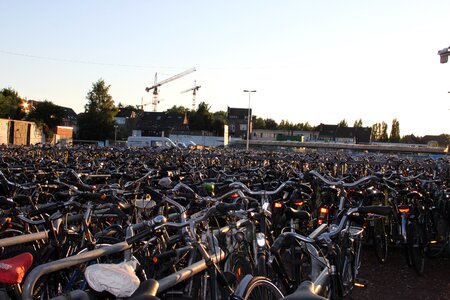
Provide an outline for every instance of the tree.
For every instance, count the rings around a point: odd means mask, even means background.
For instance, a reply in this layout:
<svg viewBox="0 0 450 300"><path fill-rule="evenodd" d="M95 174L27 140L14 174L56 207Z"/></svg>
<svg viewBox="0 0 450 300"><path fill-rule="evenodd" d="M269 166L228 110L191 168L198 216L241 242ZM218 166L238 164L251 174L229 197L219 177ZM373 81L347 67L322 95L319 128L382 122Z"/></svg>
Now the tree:
<svg viewBox="0 0 450 300"><path fill-rule="evenodd" d="M0 91L0 118L23 119L26 115L22 105L26 102L21 98L20 98L17 92L11 88L6 88Z"/></svg>
<svg viewBox="0 0 450 300"><path fill-rule="evenodd" d="M397 119L393 119L392 124L391 131L389 139L390 142L396 143L400 142L400 125L398 120Z"/></svg>
<svg viewBox="0 0 450 300"><path fill-rule="evenodd" d="M224 126L226 123L226 119L227 113L224 111L219 111L212 114L212 123L210 128L211 128L216 136L223 136L224 132Z"/></svg>
<svg viewBox="0 0 450 300"><path fill-rule="evenodd" d="M381 130L380 141L383 142L388 142L388 136L387 132L388 128L387 123L385 123L384 120L381 124Z"/></svg>
<svg viewBox="0 0 450 300"><path fill-rule="evenodd" d="M357 128L361 128L363 123L362 124L362 120L361 118L356 120L355 121L353 127Z"/></svg>
<svg viewBox="0 0 450 300"><path fill-rule="evenodd" d="M376 142L380 141L381 137L381 124L379 123L374 123L372 127L372 135L371 140L375 142Z"/></svg>
<svg viewBox="0 0 450 300"><path fill-rule="evenodd" d="M401 140L402 143L411 144L416 144L420 143L420 137L416 137L414 134L410 134L402 137Z"/></svg>
<svg viewBox="0 0 450 300"><path fill-rule="evenodd" d="M266 129L266 125L265 120L259 117L256 117L255 120L254 125L254 129Z"/></svg>
<svg viewBox="0 0 450 300"><path fill-rule="evenodd" d="M165 111L168 112L166 113L184 115L186 113L190 111L191 110L183 106L179 106L175 105Z"/></svg>
<svg viewBox="0 0 450 300"><path fill-rule="evenodd" d="M278 125L278 129L283 130L293 130L295 126L292 123L287 120L281 120L280 124Z"/></svg>
<svg viewBox="0 0 450 300"><path fill-rule="evenodd" d="M295 129L298 130L305 131L309 131L313 130L313 126L312 126L307 122L305 123L299 123L295 125Z"/></svg>
<svg viewBox="0 0 450 300"><path fill-rule="evenodd" d="M97 82L93 83L92 88L88 93L86 97L88 102L85 106L85 112L79 116L78 124L79 128L78 132L79 138L83 139L104 140L104 139L113 138L114 134L114 128L115 122L114 117L117 113L117 109L115 105L112 97L109 93L110 85L106 85L103 79L99 79Z"/></svg>
<svg viewBox="0 0 450 300"><path fill-rule="evenodd" d="M211 127L212 121L212 117L210 111L209 113L210 107L206 102L202 102L198 105L198 109L194 112L191 112L190 117L190 129L197 130L203 130L210 129Z"/></svg>
<svg viewBox="0 0 450 300"><path fill-rule="evenodd" d="M33 110L31 110L27 117L28 120L36 122L38 124L42 124L44 134L45 134L47 141L52 141L53 136L56 132L56 126L61 125L64 117L64 111L61 107L54 104L50 101L46 100L37 104L36 104Z"/></svg>
<svg viewBox="0 0 450 300"><path fill-rule="evenodd" d="M347 123L346 119L344 119L342 120L338 123L339 128L340 127L348 127L348 123Z"/></svg>
<svg viewBox="0 0 450 300"><path fill-rule="evenodd" d="M278 127L278 125L276 121L272 119L268 118L266 119L264 119L266 125L266 129L272 130L276 130Z"/></svg>

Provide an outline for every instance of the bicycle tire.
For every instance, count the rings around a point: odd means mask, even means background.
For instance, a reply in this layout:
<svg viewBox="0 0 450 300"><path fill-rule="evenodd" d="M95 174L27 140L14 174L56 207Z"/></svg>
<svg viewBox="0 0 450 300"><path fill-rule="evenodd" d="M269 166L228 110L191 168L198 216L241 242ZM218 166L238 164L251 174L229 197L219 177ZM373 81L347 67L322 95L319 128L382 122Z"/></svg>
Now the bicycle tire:
<svg viewBox="0 0 450 300"><path fill-rule="evenodd" d="M431 258L437 257L444 253L445 249L449 246L450 236L449 234L450 230L449 225L447 221L440 213L436 211L432 211L428 216L427 229L427 238L426 255Z"/></svg>
<svg viewBox="0 0 450 300"><path fill-rule="evenodd" d="M236 279L236 283L239 283L244 276L248 274L253 274L253 269L251 264L249 260L245 257L238 255L237 256L233 258L233 265L231 271L234 275Z"/></svg>
<svg viewBox="0 0 450 300"><path fill-rule="evenodd" d="M408 234L407 241L408 239L407 249L410 261L414 269L419 276L423 275L424 271L424 261L425 263L424 246L422 240L422 236L420 230L420 226L417 222L413 222L408 225L407 236Z"/></svg>
<svg viewBox="0 0 450 300"><path fill-rule="evenodd" d="M257 276L252 278L244 288L235 290L238 292L234 295L239 299L246 300L259 300L263 299L267 300L274 299L279 299L284 297L283 293L274 285L270 279L261 276Z"/></svg>
<svg viewBox="0 0 450 300"><path fill-rule="evenodd" d="M384 264L386 262L388 253L388 242L387 235L385 230L384 223L383 219L379 219L375 220L375 224L373 233L375 253L378 260L380 264Z"/></svg>

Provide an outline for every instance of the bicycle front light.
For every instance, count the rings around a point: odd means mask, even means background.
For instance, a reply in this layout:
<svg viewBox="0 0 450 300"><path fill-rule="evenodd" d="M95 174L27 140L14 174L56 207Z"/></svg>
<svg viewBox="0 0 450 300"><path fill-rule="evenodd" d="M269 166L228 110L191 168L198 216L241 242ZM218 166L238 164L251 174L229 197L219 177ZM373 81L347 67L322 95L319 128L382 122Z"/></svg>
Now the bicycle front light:
<svg viewBox="0 0 450 300"><path fill-rule="evenodd" d="M257 233L256 236L257 245L260 247L264 247L266 243L266 241L265 234L263 233Z"/></svg>

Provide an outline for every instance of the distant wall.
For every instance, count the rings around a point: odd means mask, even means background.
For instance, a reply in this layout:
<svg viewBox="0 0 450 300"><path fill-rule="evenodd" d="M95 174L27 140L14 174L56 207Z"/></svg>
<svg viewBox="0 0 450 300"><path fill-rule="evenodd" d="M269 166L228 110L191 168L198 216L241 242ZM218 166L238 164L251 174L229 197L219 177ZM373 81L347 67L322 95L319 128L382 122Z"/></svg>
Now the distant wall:
<svg viewBox="0 0 450 300"><path fill-rule="evenodd" d="M3 144L26 145L31 145L39 143L45 143L45 138L42 129L38 127L36 123L32 122L18 120L0 119L0 143Z"/></svg>
<svg viewBox="0 0 450 300"><path fill-rule="evenodd" d="M180 142L187 144L191 141L198 145L207 146L223 146L224 144L224 137L222 136L212 136L184 135L180 135L172 134L168 137L175 143Z"/></svg>
<svg viewBox="0 0 450 300"><path fill-rule="evenodd" d="M9 124L9 120L7 119L0 119L0 144L8 144L8 138L9 134L8 132Z"/></svg>

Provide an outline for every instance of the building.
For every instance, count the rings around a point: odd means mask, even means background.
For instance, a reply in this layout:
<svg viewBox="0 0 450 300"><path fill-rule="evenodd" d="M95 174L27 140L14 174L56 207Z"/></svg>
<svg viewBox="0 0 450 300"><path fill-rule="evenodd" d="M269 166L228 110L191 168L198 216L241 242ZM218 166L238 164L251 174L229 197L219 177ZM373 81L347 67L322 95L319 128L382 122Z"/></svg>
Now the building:
<svg viewBox="0 0 450 300"><path fill-rule="evenodd" d="M5 119L0 119L0 144L27 145L32 145L45 142L45 140L42 128L35 123L26 121Z"/></svg>
<svg viewBox="0 0 450 300"><path fill-rule="evenodd" d="M306 142L312 141L316 141L318 138L318 131L310 131L288 130L281 130L259 129L253 129L252 138L254 140L275 141L290 140Z"/></svg>
<svg viewBox="0 0 450 300"><path fill-rule="evenodd" d="M78 121L77 123L78 117L78 116L72 108L57 106L61 108L63 112L62 123L60 126L71 127L76 131L78 127Z"/></svg>
<svg viewBox="0 0 450 300"><path fill-rule="evenodd" d="M74 132L76 132L78 127L78 116L72 108L56 105L52 103L55 106L61 110L61 122L62 123L57 126L72 127ZM42 101L32 100L26 100L27 102L26 109L27 113L33 111L40 103L44 103Z"/></svg>
<svg viewBox="0 0 450 300"><path fill-rule="evenodd" d="M336 133L338 126L339 125L335 125L323 124L322 123L317 127L318 133L318 140L323 141L335 141Z"/></svg>
<svg viewBox="0 0 450 300"><path fill-rule="evenodd" d="M126 108L121 108L114 118L118 126L126 126L129 121L129 120L137 118L138 114L137 110L129 107L124 107Z"/></svg>
<svg viewBox="0 0 450 300"><path fill-rule="evenodd" d="M346 143L367 144L371 143L371 139L372 127L342 127L338 125L321 124L317 127L318 133L318 141L325 141L341 143Z"/></svg>
<svg viewBox="0 0 450 300"><path fill-rule="evenodd" d="M450 137L447 135L441 134L443 135L427 135L423 136L420 140L420 142L426 144L431 147L450 147Z"/></svg>
<svg viewBox="0 0 450 300"><path fill-rule="evenodd" d="M247 135L248 117L250 114L250 119L252 119L252 109L237 108L233 108L227 107L227 116L228 130L230 137L234 137L246 139ZM250 122L250 138L252 135L252 122Z"/></svg>
<svg viewBox="0 0 450 300"><path fill-rule="evenodd" d="M164 112L144 112L137 118L136 125L132 132L132 136L162 136L167 137L174 131L184 131L187 127L186 116L181 114L177 114Z"/></svg>

